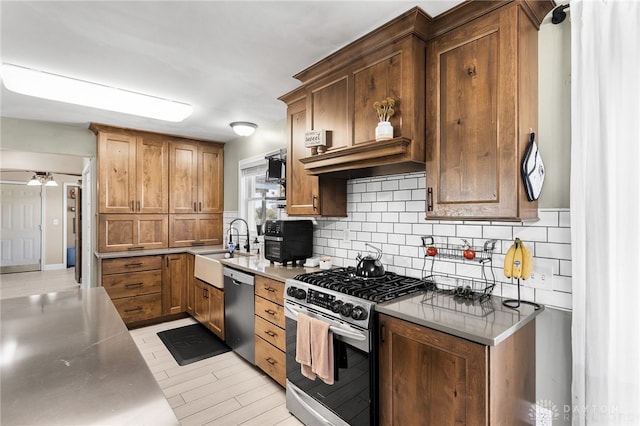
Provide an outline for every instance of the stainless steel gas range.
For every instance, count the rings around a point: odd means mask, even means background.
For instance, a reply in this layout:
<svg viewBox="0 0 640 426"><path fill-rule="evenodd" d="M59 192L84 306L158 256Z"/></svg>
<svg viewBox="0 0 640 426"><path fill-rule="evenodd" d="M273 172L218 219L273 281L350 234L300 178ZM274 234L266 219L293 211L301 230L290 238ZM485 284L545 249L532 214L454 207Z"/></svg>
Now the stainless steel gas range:
<svg viewBox="0 0 640 426"><path fill-rule="evenodd" d="M391 300L421 290L424 282L420 279L407 277L388 272L377 278L364 278L356 275L356 269L349 267L299 275L285 282L286 350L287 364L286 402L288 410L306 424L367 425L377 424L377 347L375 337L375 304ZM330 385L318 379L310 380L301 373L301 365L296 361L297 319L301 313L329 324L329 329L333 336L334 383Z"/></svg>

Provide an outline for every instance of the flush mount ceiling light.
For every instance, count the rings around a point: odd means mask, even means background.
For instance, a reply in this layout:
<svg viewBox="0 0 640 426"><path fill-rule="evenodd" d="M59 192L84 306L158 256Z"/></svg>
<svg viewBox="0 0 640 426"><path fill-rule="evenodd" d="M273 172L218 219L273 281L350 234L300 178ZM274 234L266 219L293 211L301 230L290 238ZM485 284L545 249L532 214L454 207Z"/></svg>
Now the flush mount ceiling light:
<svg viewBox="0 0 640 426"><path fill-rule="evenodd" d="M249 136L255 132L257 125L253 123L249 122L231 122L230 125L236 134L240 136Z"/></svg>
<svg viewBox="0 0 640 426"><path fill-rule="evenodd" d="M1 70L2 80L7 89L20 94L79 105L173 122L180 122L190 115L193 110L192 106L182 103L99 84L45 72L11 64L3 63Z"/></svg>
<svg viewBox="0 0 640 426"><path fill-rule="evenodd" d="M39 186L43 185L48 186L58 186L57 182L54 179L51 173L47 172L35 172L32 178L26 185L33 186Z"/></svg>

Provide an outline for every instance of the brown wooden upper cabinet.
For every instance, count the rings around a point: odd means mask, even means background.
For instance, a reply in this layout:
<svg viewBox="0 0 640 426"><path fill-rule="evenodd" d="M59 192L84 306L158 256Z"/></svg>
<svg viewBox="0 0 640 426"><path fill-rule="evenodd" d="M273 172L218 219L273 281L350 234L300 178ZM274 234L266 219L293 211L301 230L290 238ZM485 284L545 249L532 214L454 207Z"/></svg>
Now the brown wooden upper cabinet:
<svg viewBox="0 0 640 426"><path fill-rule="evenodd" d="M142 136L124 132L117 132L106 129L102 131L96 127L98 138L98 213L168 213L168 154L166 142L150 136Z"/></svg>
<svg viewBox="0 0 640 426"><path fill-rule="evenodd" d="M170 178L169 187L170 192L169 201L169 213L223 213L223 146L219 144L178 140L169 143L170 157L169 174Z"/></svg>
<svg viewBox="0 0 640 426"><path fill-rule="evenodd" d="M537 133L538 121L538 29L541 19L552 6L552 2L511 2L453 29L431 40L428 45L427 74L426 219L457 218L471 219L526 220L537 219L537 202L528 202L520 174L520 163L529 139L530 129ZM475 2L488 4L495 7L495 2Z"/></svg>
<svg viewBox="0 0 640 426"><path fill-rule="evenodd" d="M309 174L348 178L424 170L425 154L424 148L425 120L424 104L426 39L423 29L430 18L419 8L414 8L380 28L357 40L294 76L301 81L305 97L306 127L301 132L312 130L326 130L330 132L330 140L326 152L315 155L307 148L302 151L296 161L303 163L302 170ZM375 142L375 129L379 121L373 103L391 97L396 101L395 115L390 119L394 129L394 138L386 141ZM288 94L279 99L286 101L292 97Z"/></svg>
<svg viewBox="0 0 640 426"><path fill-rule="evenodd" d="M304 164L299 160L308 154L308 150L305 146L305 131L309 128L306 96L304 91L298 90L279 98L288 104L287 115L287 150L286 185L287 214L291 216L346 216L346 180L316 176L309 174L304 170Z"/></svg>
<svg viewBox="0 0 640 426"><path fill-rule="evenodd" d="M98 135L98 211L99 215L98 248L100 252L188 246L210 244L220 244L222 240L223 190L223 144L135 130L118 128L94 123L89 128Z"/></svg>

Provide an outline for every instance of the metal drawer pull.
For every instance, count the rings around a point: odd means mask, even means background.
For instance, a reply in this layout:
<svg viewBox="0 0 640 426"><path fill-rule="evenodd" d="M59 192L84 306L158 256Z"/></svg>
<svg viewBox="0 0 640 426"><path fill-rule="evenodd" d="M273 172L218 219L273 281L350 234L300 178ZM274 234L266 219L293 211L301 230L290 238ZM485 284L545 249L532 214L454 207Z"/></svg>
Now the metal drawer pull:
<svg viewBox="0 0 640 426"><path fill-rule="evenodd" d="M193 204L193 208L194 212L197 212L197 204L195 201Z"/></svg>
<svg viewBox="0 0 640 426"><path fill-rule="evenodd" d="M277 362L271 358L270 357L265 359L267 362L273 366L275 366L276 363L277 365Z"/></svg>
<svg viewBox="0 0 640 426"><path fill-rule="evenodd" d="M132 199L131 204L131 211L135 211L134 199L133 201Z"/></svg>
<svg viewBox="0 0 640 426"><path fill-rule="evenodd" d="M270 309L265 309L264 311L268 314L273 316L276 315L276 312Z"/></svg>
<svg viewBox="0 0 640 426"><path fill-rule="evenodd" d="M125 284L126 289L127 288L142 287L143 285L142 281L137 283L135 283Z"/></svg>
<svg viewBox="0 0 640 426"><path fill-rule="evenodd" d="M278 335L277 334L269 330L266 330L265 333L266 334L270 336L270 337L274 337Z"/></svg>
<svg viewBox="0 0 640 426"><path fill-rule="evenodd" d="M129 309L125 309L125 313L129 313L138 311L142 311L144 309L141 307L137 307L135 308Z"/></svg>
<svg viewBox="0 0 640 426"><path fill-rule="evenodd" d="M137 263L131 263L123 265L126 267L138 267L143 265L142 261Z"/></svg>
<svg viewBox="0 0 640 426"><path fill-rule="evenodd" d="M275 293L276 291L277 290L271 287L266 287L265 290L270 292Z"/></svg>
<svg viewBox="0 0 640 426"><path fill-rule="evenodd" d="M141 205L140 201L137 201L137 210L139 213L140 209L140 205Z"/></svg>

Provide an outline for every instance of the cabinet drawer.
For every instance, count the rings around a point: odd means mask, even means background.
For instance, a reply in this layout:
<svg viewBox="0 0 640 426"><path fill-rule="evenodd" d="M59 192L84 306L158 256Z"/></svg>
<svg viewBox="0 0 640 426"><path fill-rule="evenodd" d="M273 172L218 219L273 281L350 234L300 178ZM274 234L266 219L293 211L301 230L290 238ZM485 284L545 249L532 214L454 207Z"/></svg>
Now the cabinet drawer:
<svg viewBox="0 0 640 426"><path fill-rule="evenodd" d="M261 298L263 297L255 296L255 314L280 327L281 328L285 328L285 320L284 309L283 307L268 300Z"/></svg>
<svg viewBox="0 0 640 426"><path fill-rule="evenodd" d="M258 275L256 275L255 280L255 293L260 296L271 301L280 305L284 305L284 283Z"/></svg>
<svg viewBox="0 0 640 426"><path fill-rule="evenodd" d="M286 349L285 336L285 330L258 316L255 316L255 332L256 336L260 337L283 351L287 350Z"/></svg>
<svg viewBox="0 0 640 426"><path fill-rule="evenodd" d="M127 273L141 271L145 271L157 269L161 269L162 265L162 255L156 256L146 256L106 259L102 260L102 275L116 274L121 273Z"/></svg>
<svg viewBox="0 0 640 426"><path fill-rule="evenodd" d="M154 294L144 295L113 300L113 302L121 317L126 324L139 321L157 318L161 316L162 306L160 293L156 293Z"/></svg>
<svg viewBox="0 0 640 426"><path fill-rule="evenodd" d="M255 359L256 365L264 371L275 380L284 388L286 384L286 357L284 352L278 349L257 336L255 338Z"/></svg>
<svg viewBox="0 0 640 426"><path fill-rule="evenodd" d="M162 270L156 270L152 271L148 271L120 274L115 274L104 276L101 283L111 298L115 299L153 293L157 293L161 292L162 286Z"/></svg>

